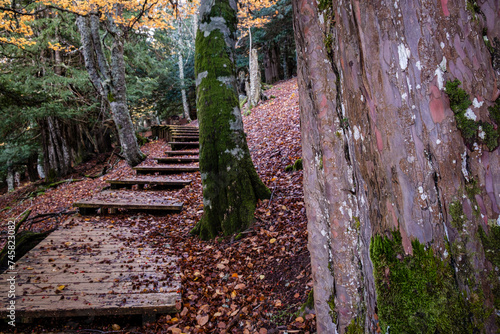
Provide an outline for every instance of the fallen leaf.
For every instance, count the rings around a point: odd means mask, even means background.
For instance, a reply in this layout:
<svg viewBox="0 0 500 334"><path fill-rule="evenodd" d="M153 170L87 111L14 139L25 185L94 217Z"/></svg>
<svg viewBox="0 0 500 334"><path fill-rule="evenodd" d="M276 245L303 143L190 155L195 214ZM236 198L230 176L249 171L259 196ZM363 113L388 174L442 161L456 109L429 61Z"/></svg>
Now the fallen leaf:
<svg viewBox="0 0 500 334"><path fill-rule="evenodd" d="M238 283L235 287L235 290L243 289L247 286L245 284L241 283L239 285Z"/></svg>
<svg viewBox="0 0 500 334"><path fill-rule="evenodd" d="M122 328L117 324L113 324L112 327L112 328L114 331L118 331Z"/></svg>
<svg viewBox="0 0 500 334"><path fill-rule="evenodd" d="M276 242L276 238L272 238L272 240L271 238L269 242L272 244Z"/></svg>
<svg viewBox="0 0 500 334"><path fill-rule="evenodd" d="M304 321L305 320L301 317L297 317L295 320L296 322L303 323Z"/></svg>
<svg viewBox="0 0 500 334"><path fill-rule="evenodd" d="M201 317L197 318L197 322L199 326L203 326L207 323L209 319L209 315L204 315L206 316L199 316Z"/></svg>

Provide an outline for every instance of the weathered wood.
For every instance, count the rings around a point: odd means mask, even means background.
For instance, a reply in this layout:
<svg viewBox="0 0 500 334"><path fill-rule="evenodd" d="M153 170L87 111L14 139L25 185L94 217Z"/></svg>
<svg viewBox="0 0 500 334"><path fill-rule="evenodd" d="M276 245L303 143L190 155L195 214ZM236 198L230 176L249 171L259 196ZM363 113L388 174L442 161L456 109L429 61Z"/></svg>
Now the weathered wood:
<svg viewBox="0 0 500 334"><path fill-rule="evenodd" d="M176 150L177 148L181 149L182 148L195 147L199 147L199 142L169 142L170 146L171 146L172 150Z"/></svg>
<svg viewBox="0 0 500 334"><path fill-rule="evenodd" d="M181 163L198 162L200 158L196 157L168 157L166 158L160 157L156 158L152 158L154 159L159 163L167 164L168 163Z"/></svg>
<svg viewBox="0 0 500 334"><path fill-rule="evenodd" d="M165 151L165 155L169 156L174 155L197 155L199 154L199 150L191 150L193 151L185 150L177 150L175 151Z"/></svg>
<svg viewBox="0 0 500 334"><path fill-rule="evenodd" d="M191 136L184 135L180 136L172 136L171 139L172 142L183 142L181 143L188 142L193 142L198 141L199 137L200 136Z"/></svg>
<svg viewBox="0 0 500 334"><path fill-rule="evenodd" d="M180 296L177 292L171 292L168 293L126 294L109 294L77 296L66 296L63 294L56 296L43 296L39 295L29 296L19 296L16 302L16 317L38 318L49 317L99 316L114 315L151 314L172 313L180 311L176 307L176 301L178 301ZM7 313L5 308L4 308L0 310L0 317L6 318Z"/></svg>
<svg viewBox="0 0 500 334"><path fill-rule="evenodd" d="M154 193L155 192L127 191L121 191L103 191L90 199L82 200L73 204L73 206L84 209L89 208L93 209L97 208L104 209L125 209L132 210L155 211L178 211L182 210L182 203L164 197ZM143 167L135 167L138 168L145 168Z"/></svg>
<svg viewBox="0 0 500 334"><path fill-rule="evenodd" d="M139 174L150 174L154 173L165 174L175 173L190 172L194 172L199 170L199 166L145 166L141 167L135 167L134 170Z"/></svg>
<svg viewBox="0 0 500 334"><path fill-rule="evenodd" d="M140 179L130 178L128 179L106 180L107 183L110 183L111 189L115 189L131 187L134 185L144 186L146 185L150 187L162 187L166 188L167 187L176 188L183 187L188 185L193 181L189 180L168 179L162 178ZM187 162L192 161L196 161L194 160L186 160ZM153 158L157 160L162 158Z"/></svg>
<svg viewBox="0 0 500 334"><path fill-rule="evenodd" d="M179 311L176 307L180 300L180 272L178 271L177 258L165 256L164 252L147 247L141 248L136 245L128 245L127 241L121 240L133 235L133 230L129 228L109 228L109 223L96 221L90 222L80 220L81 226L66 226L57 230L15 264L15 273L8 272L0 276L0 281L5 281L14 274L16 291L15 302L17 320L24 318L118 315L138 314L143 316ZM78 252L86 247L85 241L73 242L88 237L79 233L92 233L92 237L100 238L98 242L88 240L88 246L99 253L92 251L73 256L73 250ZM10 289L10 284L0 284L0 303L6 305L10 300L7 293ZM8 309L1 308L0 317L6 317ZM69 246L60 249L60 245ZM66 245L63 240L68 240Z"/></svg>
<svg viewBox="0 0 500 334"><path fill-rule="evenodd" d="M183 203L173 202L167 202L160 204L141 203L139 202L135 203L125 202L109 202L102 200L95 200L89 199L76 202L72 206L85 209L95 209L99 208L104 209L120 209L135 210L139 210L172 211L182 211Z"/></svg>

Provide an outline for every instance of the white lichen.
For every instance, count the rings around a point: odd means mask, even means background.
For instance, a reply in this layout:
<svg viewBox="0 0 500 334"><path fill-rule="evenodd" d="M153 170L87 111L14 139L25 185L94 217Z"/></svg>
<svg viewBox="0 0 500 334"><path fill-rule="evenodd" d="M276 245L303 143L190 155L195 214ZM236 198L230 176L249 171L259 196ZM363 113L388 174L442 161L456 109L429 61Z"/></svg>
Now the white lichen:
<svg viewBox="0 0 500 334"><path fill-rule="evenodd" d="M461 168L462 174L463 174L466 181L469 182L469 174L467 170L467 151L463 151L465 152L461 155L462 162L461 163Z"/></svg>
<svg viewBox="0 0 500 334"><path fill-rule="evenodd" d="M360 132L357 126L355 125L353 128L354 133L353 134L355 140L359 140L361 138L360 133Z"/></svg>
<svg viewBox="0 0 500 334"><path fill-rule="evenodd" d="M466 110L465 117L471 120L475 121L477 120L477 116L471 108L469 108Z"/></svg>
<svg viewBox="0 0 500 334"><path fill-rule="evenodd" d="M480 108L484 103L484 101L479 102L477 99L478 98L474 98L473 102L473 106L476 108Z"/></svg>
<svg viewBox="0 0 500 334"><path fill-rule="evenodd" d="M198 87L201 83L202 79L206 78L208 75L208 71L204 71L204 72L199 73L196 79L195 84L196 82L196 87Z"/></svg>
<svg viewBox="0 0 500 334"><path fill-rule="evenodd" d="M398 46L398 48L399 62L400 66L403 71L406 70L406 69L408 65L408 60L410 57L411 53L409 48L407 48L403 43Z"/></svg>
<svg viewBox="0 0 500 334"><path fill-rule="evenodd" d="M421 62L419 61L417 61L416 64L416 66L420 72L422 69Z"/></svg>

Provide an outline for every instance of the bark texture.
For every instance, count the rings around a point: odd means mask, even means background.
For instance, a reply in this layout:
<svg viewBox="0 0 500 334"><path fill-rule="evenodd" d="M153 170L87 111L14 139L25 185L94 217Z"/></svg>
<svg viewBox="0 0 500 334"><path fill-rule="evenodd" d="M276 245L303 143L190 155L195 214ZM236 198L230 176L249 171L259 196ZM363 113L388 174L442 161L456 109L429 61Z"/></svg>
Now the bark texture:
<svg viewBox="0 0 500 334"><path fill-rule="evenodd" d="M498 136L500 105L499 97L500 4L493 0L453 3L446 1L400 1L390 5L381 1L320 1L294 0L294 26L297 46L304 167L304 188L309 226L309 245L313 272L315 304L319 333L376 332L381 327L382 332L494 332L497 328L497 311L500 307L498 276L498 267L500 179ZM462 81L458 89L446 84L456 79Z"/></svg>
<svg viewBox="0 0 500 334"><path fill-rule="evenodd" d="M204 207L204 215L193 231L203 238L213 238L220 233L230 234L248 227L253 220L257 200L270 197L270 191L261 181L253 165L247 144L238 102L234 61L235 32L237 20L236 15L236 2L231 0L203 0L199 10L199 22L196 40L195 67L197 94L197 105L200 133L200 169L203 187Z"/></svg>
<svg viewBox="0 0 500 334"><path fill-rule="evenodd" d="M129 165L134 166L141 162L146 158L139 148L128 108L127 101L125 76L124 47L124 38L123 33L110 18L107 23L112 40L110 61L108 62L104 51L99 32L99 26L100 22L98 16L92 14L87 17L79 16L76 21L81 36L82 50L87 71L94 86L101 96L109 103L111 111L117 130L123 153Z"/></svg>
<svg viewBox="0 0 500 334"><path fill-rule="evenodd" d="M260 100L261 94L261 76L259 64L258 59L258 52L256 49L252 49L250 53L250 67L249 71L250 75L250 95L249 97L250 107L256 106Z"/></svg>

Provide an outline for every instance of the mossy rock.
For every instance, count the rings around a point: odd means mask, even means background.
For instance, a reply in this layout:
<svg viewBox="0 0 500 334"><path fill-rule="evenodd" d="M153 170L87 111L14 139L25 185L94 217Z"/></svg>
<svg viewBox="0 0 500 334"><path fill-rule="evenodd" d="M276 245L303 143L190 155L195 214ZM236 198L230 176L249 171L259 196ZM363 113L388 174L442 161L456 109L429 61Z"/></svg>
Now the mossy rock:
<svg viewBox="0 0 500 334"><path fill-rule="evenodd" d="M302 159L297 159L294 163L285 167L285 171L288 172L294 171L298 171L303 169L303 163Z"/></svg>

